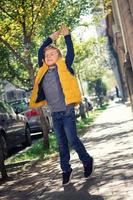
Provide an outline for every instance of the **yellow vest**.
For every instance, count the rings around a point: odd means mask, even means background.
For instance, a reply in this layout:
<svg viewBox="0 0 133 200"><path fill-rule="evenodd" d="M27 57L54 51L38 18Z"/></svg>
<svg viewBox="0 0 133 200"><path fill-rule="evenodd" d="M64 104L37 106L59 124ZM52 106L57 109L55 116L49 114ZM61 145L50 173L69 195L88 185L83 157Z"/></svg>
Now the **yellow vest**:
<svg viewBox="0 0 133 200"><path fill-rule="evenodd" d="M77 80L75 76L76 75L71 74L69 70L67 68L65 61L61 58L59 59L58 59L57 63L56 63L59 76L59 77L63 91L65 98L66 105L73 103L78 104L81 102L81 95ZM39 107L47 104L47 101L44 99L38 102L37 101L39 90L39 84L44 76L48 69L48 66L44 63L42 67L39 70L36 77L32 93L29 106L32 107Z"/></svg>

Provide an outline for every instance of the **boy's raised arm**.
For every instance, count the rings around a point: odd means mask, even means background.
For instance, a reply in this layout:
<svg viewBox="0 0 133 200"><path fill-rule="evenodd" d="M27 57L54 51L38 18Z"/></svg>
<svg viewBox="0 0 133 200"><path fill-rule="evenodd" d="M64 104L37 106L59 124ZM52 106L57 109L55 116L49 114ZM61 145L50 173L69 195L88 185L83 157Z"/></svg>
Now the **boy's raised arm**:
<svg viewBox="0 0 133 200"><path fill-rule="evenodd" d="M66 64L69 69L70 67L71 69L72 65L74 58L74 51L73 44L70 33L69 35L67 35L65 36L65 40L67 48L66 59Z"/></svg>
<svg viewBox="0 0 133 200"><path fill-rule="evenodd" d="M65 26L63 25L61 28L61 33L64 35L65 41L67 48L66 58L65 61L67 66L71 73L72 72L74 75L74 72L72 68L72 64L74 59L74 51L73 44L70 33L69 34L69 29Z"/></svg>

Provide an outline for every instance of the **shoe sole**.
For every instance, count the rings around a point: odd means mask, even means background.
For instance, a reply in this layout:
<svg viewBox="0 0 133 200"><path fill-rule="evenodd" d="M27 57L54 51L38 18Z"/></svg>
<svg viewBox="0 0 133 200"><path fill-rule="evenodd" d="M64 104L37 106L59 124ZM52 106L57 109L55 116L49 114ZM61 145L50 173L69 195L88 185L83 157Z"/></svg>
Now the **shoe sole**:
<svg viewBox="0 0 133 200"><path fill-rule="evenodd" d="M91 174L87 177L83 177L86 179L87 179L91 178L94 173L94 159L93 162L92 167L92 171Z"/></svg>
<svg viewBox="0 0 133 200"><path fill-rule="evenodd" d="M63 184L61 185L66 186L70 184L71 183L71 179L73 174L73 172L72 170L69 180L69 182L65 184Z"/></svg>

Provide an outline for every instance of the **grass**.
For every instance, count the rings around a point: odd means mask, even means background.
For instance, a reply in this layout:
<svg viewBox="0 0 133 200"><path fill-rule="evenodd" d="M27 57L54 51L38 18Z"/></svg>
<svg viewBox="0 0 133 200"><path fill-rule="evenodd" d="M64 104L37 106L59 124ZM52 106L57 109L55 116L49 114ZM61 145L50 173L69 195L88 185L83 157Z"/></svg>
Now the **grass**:
<svg viewBox="0 0 133 200"><path fill-rule="evenodd" d="M50 147L48 150L44 149L43 142L43 141L44 140L40 139L34 144L30 147L26 149L26 150L15 155L11 157L6 160L6 164L10 164L19 162L24 161L37 159L40 160L44 159L57 152L58 152L58 149L56 141L56 137L54 133L52 133L49 135L49 139Z"/></svg>
<svg viewBox="0 0 133 200"><path fill-rule="evenodd" d="M107 109L108 105L109 104L104 104L102 107L102 108L95 109L94 111L90 112L89 111L89 116L87 118L83 119L81 119L81 120L77 122L77 129L81 129L85 127L87 125L88 125L92 124L97 116L102 112Z"/></svg>
<svg viewBox="0 0 133 200"><path fill-rule="evenodd" d="M54 155L58 152L58 147L57 145L55 133L52 133L49 135L49 139L50 147L48 150L44 149L43 145L43 141L44 140L40 139L34 144L30 147L24 150L24 151L17 154L11 157L6 160L6 164L18 163L19 162L37 159L40 160L45 159ZM102 108L98 109L95 110L89 113L89 117L88 117L77 122L77 129L80 130L89 125L92 124L92 123L99 114L106 109L108 105L104 105Z"/></svg>

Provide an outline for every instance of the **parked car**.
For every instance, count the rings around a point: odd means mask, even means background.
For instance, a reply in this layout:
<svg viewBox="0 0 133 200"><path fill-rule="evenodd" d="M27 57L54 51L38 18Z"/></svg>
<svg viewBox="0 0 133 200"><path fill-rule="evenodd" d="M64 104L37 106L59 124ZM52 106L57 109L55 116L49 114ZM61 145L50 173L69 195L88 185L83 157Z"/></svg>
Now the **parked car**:
<svg viewBox="0 0 133 200"><path fill-rule="evenodd" d="M16 113L20 113L27 117L31 133L40 132L42 132L42 127L40 117L40 113L38 109L36 108L30 109L29 106L28 101L24 99L22 100L17 100L10 102L11 107L12 106ZM49 126L49 131L52 130L53 130L53 126L51 114L50 109L49 110L48 106L43 106L42 109L43 107L43 112L45 116Z"/></svg>
<svg viewBox="0 0 133 200"><path fill-rule="evenodd" d="M20 114L16 114L11 106L3 101L0 101L0 136L3 148L3 150L5 156L9 149L18 145L23 144L24 146L28 146L31 145L31 138L29 125L26 117Z"/></svg>

